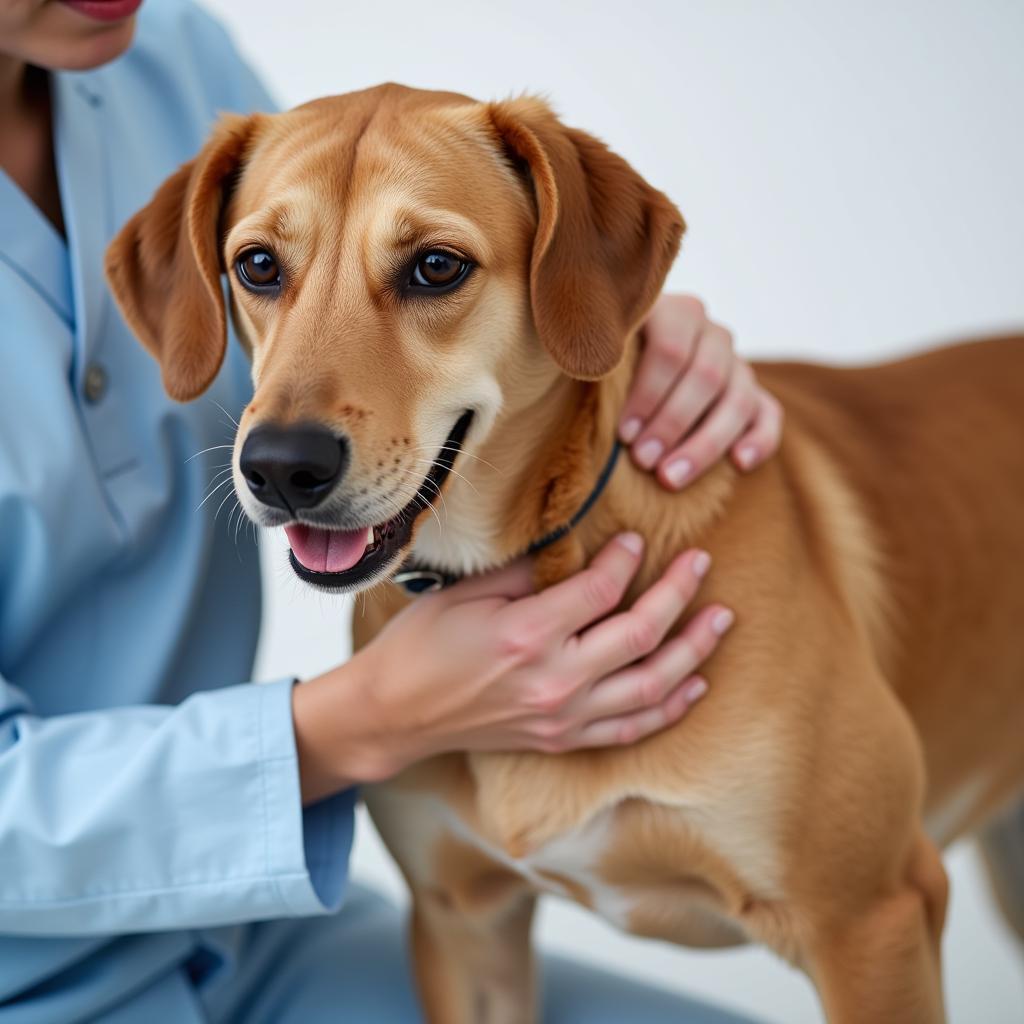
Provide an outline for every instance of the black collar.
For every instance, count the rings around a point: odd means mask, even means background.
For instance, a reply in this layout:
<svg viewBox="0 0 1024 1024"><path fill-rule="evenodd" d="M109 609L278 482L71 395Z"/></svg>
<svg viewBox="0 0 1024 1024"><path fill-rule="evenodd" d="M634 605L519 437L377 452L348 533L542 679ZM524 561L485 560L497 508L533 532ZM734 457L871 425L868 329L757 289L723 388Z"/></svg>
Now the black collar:
<svg viewBox="0 0 1024 1024"><path fill-rule="evenodd" d="M621 443L616 439L609 456L590 494L570 519L530 544L523 554L532 555L551 545L569 533L588 513L602 494L615 468L621 449ZM444 570L434 569L410 559L403 564L393 577L393 582L402 587L411 595L439 590L456 583L460 577Z"/></svg>

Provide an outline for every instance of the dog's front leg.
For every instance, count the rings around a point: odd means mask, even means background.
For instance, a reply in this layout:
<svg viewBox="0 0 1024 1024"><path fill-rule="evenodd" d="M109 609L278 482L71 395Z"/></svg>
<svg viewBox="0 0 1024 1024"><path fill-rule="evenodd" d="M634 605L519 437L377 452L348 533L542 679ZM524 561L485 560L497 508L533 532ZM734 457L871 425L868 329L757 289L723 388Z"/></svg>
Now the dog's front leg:
<svg viewBox="0 0 1024 1024"><path fill-rule="evenodd" d="M879 896L857 915L822 928L808 953L807 964L820 992L830 1024L941 1024L945 1021L940 966L940 944L947 899L947 880L938 852L921 831L916 839L901 884Z"/></svg>
<svg viewBox="0 0 1024 1024"><path fill-rule="evenodd" d="M459 806L469 815L473 797L471 778L461 757L452 755L419 765L388 784L366 788L366 801L380 834L404 874L412 894L412 946L417 984L428 1024L531 1024L536 1018L536 989L529 935L536 895L525 879L459 833L473 833L472 822L455 813Z"/></svg>
<svg viewBox="0 0 1024 1024"><path fill-rule="evenodd" d="M517 875L499 869L452 889L413 886L412 944L418 986L428 1024L532 1024L537 1018L537 997L530 931L536 896Z"/></svg>

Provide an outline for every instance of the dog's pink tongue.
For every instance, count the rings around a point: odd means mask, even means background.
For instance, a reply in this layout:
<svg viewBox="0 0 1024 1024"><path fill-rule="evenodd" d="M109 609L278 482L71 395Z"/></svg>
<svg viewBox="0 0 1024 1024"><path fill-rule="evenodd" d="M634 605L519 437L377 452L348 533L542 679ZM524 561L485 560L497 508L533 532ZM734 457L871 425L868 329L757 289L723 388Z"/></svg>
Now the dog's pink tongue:
<svg viewBox="0 0 1024 1024"><path fill-rule="evenodd" d="M314 572L341 572L354 566L361 558L366 548L372 541L372 527L353 531L331 531L299 524L284 527L293 553L301 565Z"/></svg>

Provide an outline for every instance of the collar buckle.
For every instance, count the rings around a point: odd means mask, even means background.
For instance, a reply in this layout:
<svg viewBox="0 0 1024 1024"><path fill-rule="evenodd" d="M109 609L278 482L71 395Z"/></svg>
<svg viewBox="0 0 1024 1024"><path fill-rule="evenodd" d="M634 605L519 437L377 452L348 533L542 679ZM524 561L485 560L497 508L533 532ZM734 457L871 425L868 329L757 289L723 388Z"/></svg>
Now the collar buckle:
<svg viewBox="0 0 1024 1024"><path fill-rule="evenodd" d="M391 580L412 595L417 595L441 590L451 581L447 574L436 570L417 568L407 568L394 574Z"/></svg>

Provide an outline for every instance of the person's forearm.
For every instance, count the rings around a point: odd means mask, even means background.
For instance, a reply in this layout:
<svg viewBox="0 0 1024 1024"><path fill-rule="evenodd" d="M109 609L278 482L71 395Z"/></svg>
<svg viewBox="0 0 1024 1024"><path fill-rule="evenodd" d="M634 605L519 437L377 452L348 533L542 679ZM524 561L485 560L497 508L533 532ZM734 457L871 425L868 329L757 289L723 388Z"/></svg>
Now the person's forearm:
<svg viewBox="0 0 1024 1024"><path fill-rule="evenodd" d="M333 909L343 878L352 825L351 800L300 812L297 762L290 715L291 683L236 686L196 695L175 707L131 707L44 718L34 715L25 694L0 680L0 932L25 935L73 935L201 927ZM316 864L307 863L305 846L311 827Z"/></svg>

